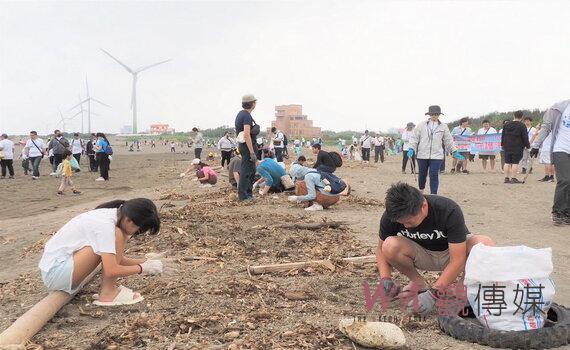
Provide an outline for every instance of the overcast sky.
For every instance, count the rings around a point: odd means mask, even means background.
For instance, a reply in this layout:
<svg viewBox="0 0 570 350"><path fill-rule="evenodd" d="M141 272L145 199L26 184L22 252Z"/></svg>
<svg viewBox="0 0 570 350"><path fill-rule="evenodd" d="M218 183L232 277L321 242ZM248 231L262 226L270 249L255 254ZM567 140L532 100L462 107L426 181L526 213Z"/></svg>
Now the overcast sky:
<svg viewBox="0 0 570 350"><path fill-rule="evenodd" d="M139 130L147 129L151 122L165 122L181 131L232 124L244 93L254 93L259 101L253 117L264 127L268 126L277 104L302 104L304 111L320 127L336 130L384 130L423 120L429 104L441 104L447 122L461 117L522 108L545 108L560 100L570 98L570 2L525 1L517 2L481 1L418 2L346 1L300 1L294 2L110 2L85 3L63 2L0 2L0 131L15 134L35 129L43 133L59 126L59 107L67 118L75 113L67 111L85 95L85 79L87 75L91 95L113 107L94 106L92 131L118 132L121 126L131 124L130 103L132 76L99 50L104 48L128 65L135 68L171 58L170 62L141 73L138 83ZM66 131L80 131L82 121L78 117L66 123Z"/></svg>

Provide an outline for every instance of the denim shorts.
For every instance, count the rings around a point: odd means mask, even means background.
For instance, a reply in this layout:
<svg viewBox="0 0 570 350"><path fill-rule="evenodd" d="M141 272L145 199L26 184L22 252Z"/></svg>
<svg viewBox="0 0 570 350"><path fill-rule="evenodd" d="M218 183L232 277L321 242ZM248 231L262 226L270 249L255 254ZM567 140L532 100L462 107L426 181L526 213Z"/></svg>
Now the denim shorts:
<svg viewBox="0 0 570 350"><path fill-rule="evenodd" d="M76 293L80 286L72 290L72 282L74 266L73 256L70 255L65 261L57 262L50 268L51 269L47 272L42 271L42 279L46 287L51 291L63 291L67 293L72 294Z"/></svg>

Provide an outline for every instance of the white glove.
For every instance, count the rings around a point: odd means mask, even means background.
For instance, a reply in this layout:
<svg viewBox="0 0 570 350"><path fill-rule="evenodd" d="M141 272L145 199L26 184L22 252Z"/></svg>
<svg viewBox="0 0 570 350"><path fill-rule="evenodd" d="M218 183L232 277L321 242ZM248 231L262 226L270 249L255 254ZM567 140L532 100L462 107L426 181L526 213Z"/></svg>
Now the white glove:
<svg viewBox="0 0 570 350"><path fill-rule="evenodd" d="M288 201L293 202L297 202L298 200L298 196L292 195L293 196L288 196Z"/></svg>
<svg viewBox="0 0 570 350"><path fill-rule="evenodd" d="M265 193L264 189L260 188L259 190L259 194L262 195L266 194Z"/></svg>
<svg viewBox="0 0 570 350"><path fill-rule="evenodd" d="M157 274L161 274L163 271L163 266L162 261L158 260L148 260L139 265L142 267L142 274L153 275Z"/></svg>
<svg viewBox="0 0 570 350"><path fill-rule="evenodd" d="M186 173L181 173L179 177L182 178L184 178L186 175Z"/></svg>
<svg viewBox="0 0 570 350"><path fill-rule="evenodd" d="M149 253L145 254L145 258L161 262L162 264L162 274L167 275L173 275L179 272L178 266L179 268L179 262L174 258L165 258L169 253L168 251L164 251L159 253Z"/></svg>

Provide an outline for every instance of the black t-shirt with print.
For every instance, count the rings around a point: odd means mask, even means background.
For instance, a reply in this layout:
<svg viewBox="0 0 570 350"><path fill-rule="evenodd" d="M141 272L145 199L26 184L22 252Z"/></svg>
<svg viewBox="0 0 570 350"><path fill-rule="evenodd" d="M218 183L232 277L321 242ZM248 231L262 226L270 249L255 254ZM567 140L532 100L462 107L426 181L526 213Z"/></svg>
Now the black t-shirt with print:
<svg viewBox="0 0 570 350"><path fill-rule="evenodd" d="M417 228L406 228L398 222L394 222L387 218L386 213L383 214L380 223L380 239L383 240L390 236L402 236L407 237L426 249L432 251L443 251L448 249L448 243L461 243L466 241L466 237L469 232L466 226L462 211L458 204L451 199L435 195L425 195L428 205L428 215Z"/></svg>

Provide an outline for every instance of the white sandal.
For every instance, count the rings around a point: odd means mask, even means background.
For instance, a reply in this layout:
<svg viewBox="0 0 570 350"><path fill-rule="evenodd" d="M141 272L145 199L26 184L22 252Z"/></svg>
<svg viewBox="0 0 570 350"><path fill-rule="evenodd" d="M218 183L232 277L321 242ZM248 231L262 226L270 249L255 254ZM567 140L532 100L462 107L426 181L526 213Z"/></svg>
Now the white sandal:
<svg viewBox="0 0 570 350"><path fill-rule="evenodd" d="M134 295L139 293L132 292L132 290L123 286L119 287L119 292L115 298L111 301L105 302L97 300L93 302L94 305L103 306L113 306L130 305L135 304L144 300L144 298L140 293L136 299Z"/></svg>

